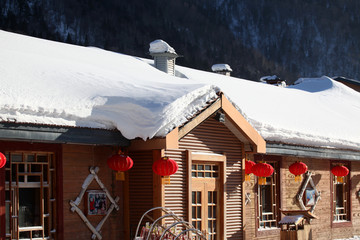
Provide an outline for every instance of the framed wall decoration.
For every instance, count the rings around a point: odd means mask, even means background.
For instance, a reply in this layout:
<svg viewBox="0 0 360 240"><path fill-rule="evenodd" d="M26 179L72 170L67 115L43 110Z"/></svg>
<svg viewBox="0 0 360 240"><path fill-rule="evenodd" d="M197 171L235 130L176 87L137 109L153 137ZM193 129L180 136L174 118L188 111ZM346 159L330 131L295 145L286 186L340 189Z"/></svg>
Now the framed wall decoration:
<svg viewBox="0 0 360 240"><path fill-rule="evenodd" d="M306 188L304 197L305 199L305 205L306 207L313 206L315 205L315 201L316 197L315 190L313 189L307 189Z"/></svg>
<svg viewBox="0 0 360 240"><path fill-rule="evenodd" d="M104 191L94 190L88 190L87 193L87 215L104 215L106 214L107 206L107 199L106 194Z"/></svg>
<svg viewBox="0 0 360 240"><path fill-rule="evenodd" d="M320 199L320 193L321 192L317 191L316 187L312 178L312 173L308 171L305 178L304 179L298 194L296 196L300 206L302 210L306 210L307 209L312 213L313 213L317 204Z"/></svg>
<svg viewBox="0 0 360 240"><path fill-rule="evenodd" d="M118 210L121 208L116 204L120 200L119 195L114 199L101 181L97 175L99 168L94 166L89 169L90 173L86 178L82 186L79 194L75 200L70 200L71 211L76 212L86 225L92 233L91 239L102 239L101 233L101 229L103 225L114 209ZM93 226L88 219L88 215L104 215L100 221L97 226ZM88 187L95 179L101 189L102 190L87 190ZM89 210L95 213L95 210L96 196L102 200L99 201L100 205L96 205L96 209L100 209L100 212L96 211L97 214L93 214L89 214ZM79 205L82 201L84 198L85 214L79 207ZM101 213L103 208L105 208L105 213L103 214L99 214L97 213ZM106 202L109 202L109 206L106 206ZM91 206L91 210L90 209L90 203L95 205ZM94 200L90 197L95 197ZM103 197L103 196L105 196L105 201ZM105 203L105 207L104 207L103 203Z"/></svg>

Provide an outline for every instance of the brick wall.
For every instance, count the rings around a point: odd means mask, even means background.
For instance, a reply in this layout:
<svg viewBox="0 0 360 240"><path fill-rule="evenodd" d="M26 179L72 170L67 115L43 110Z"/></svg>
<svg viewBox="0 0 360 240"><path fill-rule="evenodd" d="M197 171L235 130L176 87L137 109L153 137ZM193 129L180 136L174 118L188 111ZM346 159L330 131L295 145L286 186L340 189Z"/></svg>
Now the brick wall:
<svg viewBox="0 0 360 240"><path fill-rule="evenodd" d="M288 170L289 166L296 161L302 161L308 166L308 170L313 173L312 177L317 190L321 192L321 198L316 206L314 213L320 219L314 219L311 224L313 235L313 239L324 240L351 237L355 235L360 235L360 198L356 196L360 188L360 162L351 162L350 167L350 177L351 191L350 195L351 201L351 206L352 226L338 228L332 227L331 198L331 183L330 160L324 159L317 159L290 157L282 157L280 172L280 194L281 208L285 210L300 210L301 208L297 201L296 197L301 187L301 182L294 182L294 176ZM255 203L256 189L257 191L255 176L251 174L251 181L245 183L245 193L251 193L251 202L245 206L245 223L246 239L279 239L278 233L274 235L268 235L265 237L256 237L255 217L256 209Z"/></svg>

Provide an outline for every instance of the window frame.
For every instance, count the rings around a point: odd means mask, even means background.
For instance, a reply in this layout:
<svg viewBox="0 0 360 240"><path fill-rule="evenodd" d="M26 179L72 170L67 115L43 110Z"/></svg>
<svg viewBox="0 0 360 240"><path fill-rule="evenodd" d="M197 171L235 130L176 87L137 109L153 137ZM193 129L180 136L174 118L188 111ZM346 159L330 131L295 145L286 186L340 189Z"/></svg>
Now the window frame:
<svg viewBox="0 0 360 240"><path fill-rule="evenodd" d="M269 228L264 228L260 227L260 200L261 196L258 180L256 180L256 189L255 197L256 215L255 219L256 233L256 237L259 237L272 235L276 235L280 234L280 228L278 223L281 217L280 208L280 202L281 204L280 197L281 196L280 189L280 180L281 156L258 155L255 155L254 158L255 164L261 161L265 161L267 163L272 163L274 168L274 172L271 177L273 182L274 180L275 182L274 192L275 196L273 196L275 204L275 209L274 213L275 217L275 227Z"/></svg>
<svg viewBox="0 0 360 240"><path fill-rule="evenodd" d="M331 226L332 228L343 227L347 227L352 226L352 216L351 189L351 176L350 178L351 170L351 166L350 162L342 161L332 161L334 162L330 162L330 190L331 196L330 194L331 204ZM338 164L342 164L347 167L350 171L348 175L344 177L344 181L346 185L345 188L346 192L345 195L347 199L345 206L346 206L347 218L347 220L343 221L335 221L335 205L336 198L335 191L336 191L335 187L336 183L335 182L336 176L334 176L331 172L332 167L333 167Z"/></svg>

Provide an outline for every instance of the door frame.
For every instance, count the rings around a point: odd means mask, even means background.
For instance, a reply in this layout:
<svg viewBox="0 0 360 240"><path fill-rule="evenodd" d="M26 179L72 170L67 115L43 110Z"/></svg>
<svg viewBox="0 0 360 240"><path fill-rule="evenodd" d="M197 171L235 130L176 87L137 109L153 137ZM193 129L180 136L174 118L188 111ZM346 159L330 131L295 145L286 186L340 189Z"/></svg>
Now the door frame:
<svg viewBox="0 0 360 240"><path fill-rule="evenodd" d="M187 171L188 191L187 195L188 197L188 218L187 220L190 224L192 221L192 198L191 200L192 192L192 163L197 161L201 162L212 163L217 163L219 166L219 201L218 205L220 209L219 210L219 226L218 233L219 239L225 239L226 233L226 198L225 194L226 172L226 157L225 155L210 153L204 153L194 152L187 150L187 167L188 173Z"/></svg>

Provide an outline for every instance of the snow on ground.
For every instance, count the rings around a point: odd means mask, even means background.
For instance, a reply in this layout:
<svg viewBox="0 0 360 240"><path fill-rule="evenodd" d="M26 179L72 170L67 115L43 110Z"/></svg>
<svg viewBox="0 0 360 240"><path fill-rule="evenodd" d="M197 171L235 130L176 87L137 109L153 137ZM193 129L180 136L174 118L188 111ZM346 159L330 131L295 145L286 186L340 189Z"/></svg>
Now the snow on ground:
<svg viewBox="0 0 360 240"><path fill-rule="evenodd" d="M360 239L360 236L353 236L355 237L348 238L334 239L337 240L356 240Z"/></svg>
<svg viewBox="0 0 360 240"><path fill-rule="evenodd" d="M170 76L154 68L152 60L139 58L88 47L82 47L38 39L0 31L0 44L2 48L0 52L0 121L10 121L112 129L118 128L126 138L131 139L138 137L145 139L157 136L164 136L175 127L185 122L215 98L221 90L259 133L268 141L279 141L285 143L324 147L333 147L360 150L360 94L344 85L326 77L299 80L298 84L287 88L281 88L265 84L177 66L176 70L187 78L181 78Z"/></svg>

